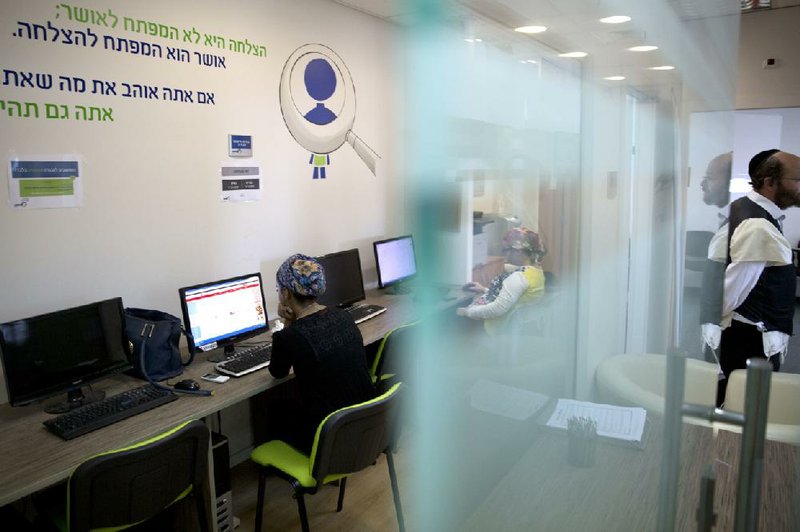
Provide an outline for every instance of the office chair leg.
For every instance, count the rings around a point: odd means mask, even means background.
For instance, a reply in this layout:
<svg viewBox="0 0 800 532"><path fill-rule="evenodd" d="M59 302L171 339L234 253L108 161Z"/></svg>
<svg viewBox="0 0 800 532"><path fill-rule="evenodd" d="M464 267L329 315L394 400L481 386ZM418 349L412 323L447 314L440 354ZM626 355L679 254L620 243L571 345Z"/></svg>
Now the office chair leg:
<svg viewBox="0 0 800 532"><path fill-rule="evenodd" d="M392 490L395 506L397 519L400 532L405 532L404 520L403 515L399 491L394 464L392 452L388 451L386 454Z"/></svg>
<svg viewBox="0 0 800 532"><path fill-rule="evenodd" d="M346 483L347 477L340 479L340 485L338 501L337 506L337 512L341 512L343 508L343 503L345 492Z"/></svg>
<svg viewBox="0 0 800 532"><path fill-rule="evenodd" d="M263 471L259 471L259 477L257 497L257 502L255 522L255 532L261 532L262 528L263 512L264 497L265 487L265 474Z"/></svg>
<svg viewBox="0 0 800 532"><path fill-rule="evenodd" d="M301 528L303 532L309 532L309 526L307 514L305 505L304 500L304 496L302 492L295 488L295 497L297 501L298 511L300 516L301 522Z"/></svg>

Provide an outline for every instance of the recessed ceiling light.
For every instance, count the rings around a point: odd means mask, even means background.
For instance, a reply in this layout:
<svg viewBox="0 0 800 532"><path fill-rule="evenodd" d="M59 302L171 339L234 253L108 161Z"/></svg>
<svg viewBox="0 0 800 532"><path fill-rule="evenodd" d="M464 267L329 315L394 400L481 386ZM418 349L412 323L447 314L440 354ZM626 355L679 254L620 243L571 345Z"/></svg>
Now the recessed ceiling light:
<svg viewBox="0 0 800 532"><path fill-rule="evenodd" d="M537 64L537 61L530 59L526 60L527 63L533 64Z"/></svg>
<svg viewBox="0 0 800 532"><path fill-rule="evenodd" d="M576 51L575 52L571 52L563 53L559 54L559 57L570 58L582 58L587 56L588 55L586 52Z"/></svg>
<svg viewBox="0 0 800 532"><path fill-rule="evenodd" d="M626 76L617 75L616 76L612 76L604 77L603 79L611 81L621 81L627 78L624 77Z"/></svg>
<svg viewBox="0 0 800 532"><path fill-rule="evenodd" d="M519 60L520 63L525 64L537 64L537 61L530 59L524 60L526 59Z"/></svg>
<svg viewBox="0 0 800 532"><path fill-rule="evenodd" d="M659 66L649 67L649 70L665 71L674 70L675 68L674 66L670 65L663 65Z"/></svg>
<svg viewBox="0 0 800 532"><path fill-rule="evenodd" d="M642 45L640 46L635 46L627 49L630 51L637 52L646 52L656 50L658 49L658 46L650 45Z"/></svg>
<svg viewBox="0 0 800 532"><path fill-rule="evenodd" d="M631 17L622 15L618 16L611 16L600 19L600 22L610 24L617 24L627 22L631 20Z"/></svg>
<svg viewBox="0 0 800 532"><path fill-rule="evenodd" d="M548 28L545 26L541 26L534 25L530 26L524 26L515 28L514 31L527 34L533 34L545 32Z"/></svg>
<svg viewBox="0 0 800 532"><path fill-rule="evenodd" d="M465 38L464 40L467 42L471 43L475 42L476 43L482 42L482 39L478 38Z"/></svg>

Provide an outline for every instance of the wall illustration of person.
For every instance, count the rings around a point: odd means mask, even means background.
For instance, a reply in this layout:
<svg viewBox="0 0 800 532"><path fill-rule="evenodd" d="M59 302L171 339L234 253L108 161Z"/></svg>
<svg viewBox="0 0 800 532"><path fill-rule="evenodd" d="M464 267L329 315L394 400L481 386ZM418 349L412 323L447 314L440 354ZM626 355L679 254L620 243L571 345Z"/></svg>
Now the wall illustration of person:
<svg viewBox="0 0 800 532"><path fill-rule="evenodd" d="M309 164L314 165L313 172L313 179L326 179L326 174L325 168L330 162L330 154L316 154L312 153L309 160Z"/></svg>
<svg viewBox="0 0 800 532"><path fill-rule="evenodd" d="M316 106L304 115L305 119L314 124L319 125L324 125L328 124L337 118L336 114L325 106L323 102L331 97L335 92L337 83L336 75L332 66L327 60L321 58L317 58L310 61L306 66L304 74L304 80L307 92L317 103Z"/></svg>

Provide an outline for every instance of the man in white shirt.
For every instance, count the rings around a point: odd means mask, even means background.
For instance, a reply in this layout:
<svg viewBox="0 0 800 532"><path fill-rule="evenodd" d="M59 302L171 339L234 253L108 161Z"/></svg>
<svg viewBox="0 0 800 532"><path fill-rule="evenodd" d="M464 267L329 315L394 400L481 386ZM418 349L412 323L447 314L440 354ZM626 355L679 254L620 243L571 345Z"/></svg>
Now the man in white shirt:
<svg viewBox="0 0 800 532"><path fill-rule="evenodd" d="M775 371L779 370L791 337L795 302L795 272L792 262L791 246L782 233L783 209L800 206L800 157L778 150L767 150L756 155L750 162L749 169L753 191L731 204L729 224L728 266L725 271L724 292L721 326L723 330L720 346L720 365L726 379L721 380L717 398L718 406L723 401L727 378L733 370L746 368L746 359L756 357L765 357L769 359Z"/></svg>

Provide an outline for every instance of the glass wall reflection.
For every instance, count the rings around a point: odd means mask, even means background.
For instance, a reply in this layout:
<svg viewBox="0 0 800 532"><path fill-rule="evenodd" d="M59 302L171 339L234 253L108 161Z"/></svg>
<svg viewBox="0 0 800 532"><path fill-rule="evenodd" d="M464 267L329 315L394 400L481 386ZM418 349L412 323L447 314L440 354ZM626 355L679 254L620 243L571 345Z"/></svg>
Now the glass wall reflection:
<svg viewBox="0 0 800 532"><path fill-rule="evenodd" d="M666 370L665 353L682 347L703 364L698 384L685 387L693 400L713 404L717 370L703 359L700 317L703 278L715 213L696 169L733 150L729 133L739 17L737 2L636 2L466 1L453 4L422 0L408 3L413 20L405 29L400 54L407 76L404 125L408 202L425 289L414 295L427 309L407 347L412 361L403 370L410 394L408 429L402 442L410 448L413 494L409 519L419 530L652 530L658 528ZM648 421L637 441L610 441L602 434L636 429L636 412L601 409L600 438L589 443L595 464L581 468L570 455L570 439L587 427L572 422L572 431L545 426L568 399L646 408ZM468 285L458 301L441 301L436 287L441 283ZM702 133L693 133L696 115L713 112ZM529 35L513 29L525 25L547 26L544 32ZM599 19L622 14L631 19L610 25ZM693 518L693 509L680 512L679 528Z"/></svg>

